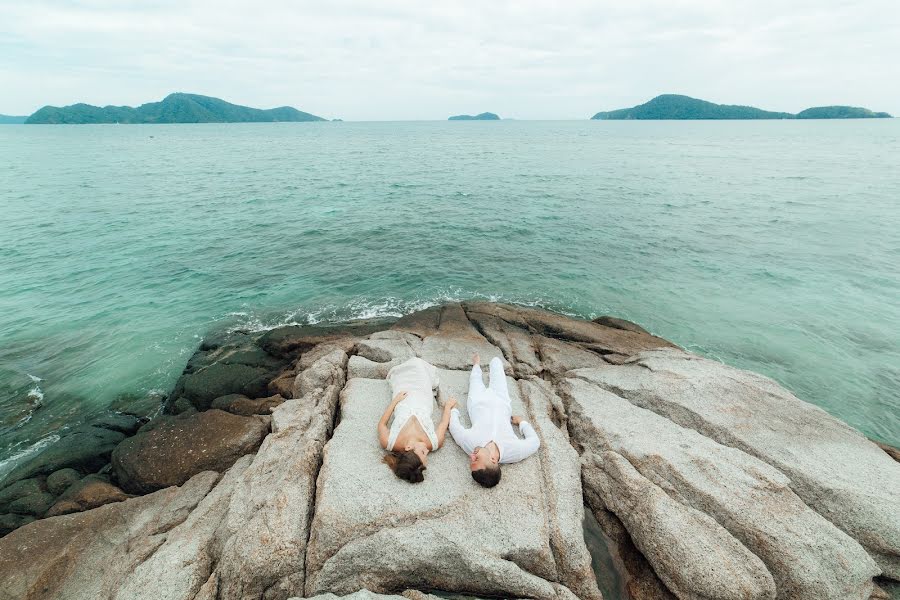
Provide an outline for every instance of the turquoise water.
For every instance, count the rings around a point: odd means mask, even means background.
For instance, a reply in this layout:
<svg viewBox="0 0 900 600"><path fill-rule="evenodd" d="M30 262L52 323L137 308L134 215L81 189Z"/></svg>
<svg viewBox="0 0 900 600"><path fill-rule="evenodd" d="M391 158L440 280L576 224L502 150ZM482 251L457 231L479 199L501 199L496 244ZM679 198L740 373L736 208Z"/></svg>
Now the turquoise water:
<svg viewBox="0 0 900 600"><path fill-rule="evenodd" d="M120 395L168 389L205 332L225 327L248 327L403 313L446 299L479 297L539 304L585 317L608 313L632 319L687 348L773 377L794 392L885 442L900 442L900 120L795 122L504 122L332 123L132 126L0 126L0 460L23 452L61 427L102 410Z"/></svg>

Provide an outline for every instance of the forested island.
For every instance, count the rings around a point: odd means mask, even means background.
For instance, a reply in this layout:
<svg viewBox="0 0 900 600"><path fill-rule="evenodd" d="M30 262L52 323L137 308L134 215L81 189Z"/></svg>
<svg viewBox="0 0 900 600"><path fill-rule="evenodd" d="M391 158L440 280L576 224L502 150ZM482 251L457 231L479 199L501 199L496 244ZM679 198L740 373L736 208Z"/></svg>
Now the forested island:
<svg viewBox="0 0 900 600"><path fill-rule="evenodd" d="M596 113L591 119L596 120L746 120L769 119L842 119L865 118L891 118L890 114L883 112L874 112L865 108L846 106L813 107L796 114L784 112L772 112L749 106L731 105L722 105L681 95L665 94L656 97L645 103L634 107Z"/></svg>
<svg viewBox="0 0 900 600"><path fill-rule="evenodd" d="M26 122L27 116L20 116L0 115L0 124L21 124Z"/></svg>
<svg viewBox="0 0 900 600"><path fill-rule="evenodd" d="M477 115L459 115L451 116L447 119L451 121L472 120L500 120L500 118L497 114L489 112L484 112Z"/></svg>
<svg viewBox="0 0 900 600"><path fill-rule="evenodd" d="M25 124L95 124L110 123L133 124L170 123L223 123L246 122L292 122L325 121L324 118L286 106L270 109L259 109L232 104L218 98L186 93L172 93L160 102L147 103L137 107L121 106L110 106L100 107L82 103L62 107L44 106L25 120Z"/></svg>

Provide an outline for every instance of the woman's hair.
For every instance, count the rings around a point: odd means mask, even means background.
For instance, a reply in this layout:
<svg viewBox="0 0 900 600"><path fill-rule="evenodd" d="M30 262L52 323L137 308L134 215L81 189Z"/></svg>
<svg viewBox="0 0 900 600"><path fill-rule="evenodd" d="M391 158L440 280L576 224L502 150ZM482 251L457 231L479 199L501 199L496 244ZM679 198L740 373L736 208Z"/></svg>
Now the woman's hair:
<svg viewBox="0 0 900 600"><path fill-rule="evenodd" d="M405 451L403 452L391 452L384 456L383 462L389 466L396 476L411 483L418 483L423 481L424 477L423 473L426 468L422 463L419 457L412 451Z"/></svg>

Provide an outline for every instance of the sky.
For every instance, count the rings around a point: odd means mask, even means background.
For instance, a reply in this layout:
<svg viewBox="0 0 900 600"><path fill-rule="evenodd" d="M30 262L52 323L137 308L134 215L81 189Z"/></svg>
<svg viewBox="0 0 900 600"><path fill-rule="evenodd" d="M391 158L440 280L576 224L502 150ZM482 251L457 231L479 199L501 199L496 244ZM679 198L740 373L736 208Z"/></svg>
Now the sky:
<svg viewBox="0 0 900 600"><path fill-rule="evenodd" d="M448 115L489 111L517 119L584 119L599 111L634 106L662 93L680 93L720 103L751 105L770 110L795 112L810 106L837 104L862 106L900 116L900 0L731 0L460 1L366 0L275 0L252 3L227 0L68 0L0 0L0 114L25 115L47 104L139 105L178 91L214 96L239 104L263 108L287 105L328 118L351 120L445 119Z"/></svg>

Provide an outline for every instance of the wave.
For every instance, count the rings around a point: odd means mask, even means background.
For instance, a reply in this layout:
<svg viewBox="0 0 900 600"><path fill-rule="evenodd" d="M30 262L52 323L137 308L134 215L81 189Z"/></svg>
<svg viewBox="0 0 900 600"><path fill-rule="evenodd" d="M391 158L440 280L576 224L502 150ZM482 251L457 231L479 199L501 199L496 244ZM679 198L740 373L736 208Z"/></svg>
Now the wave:
<svg viewBox="0 0 900 600"><path fill-rule="evenodd" d="M0 481L14 468L21 462L37 454L47 447L60 439L59 434L52 434L35 442L26 448L12 454L4 459L0 460Z"/></svg>
<svg viewBox="0 0 900 600"><path fill-rule="evenodd" d="M231 332L240 331L257 333L284 326L323 325L355 321L397 318L441 304L468 300L511 303L519 305L551 309L570 316L592 317L597 315L581 315L570 306L561 305L557 302L538 297L521 296L487 293L467 292L461 289L450 289L420 298L404 299L391 296L374 298L366 297L359 297L340 304L327 304L318 306L302 307L280 313L255 314L250 312L237 311L228 313L228 317L236 320L225 330Z"/></svg>

